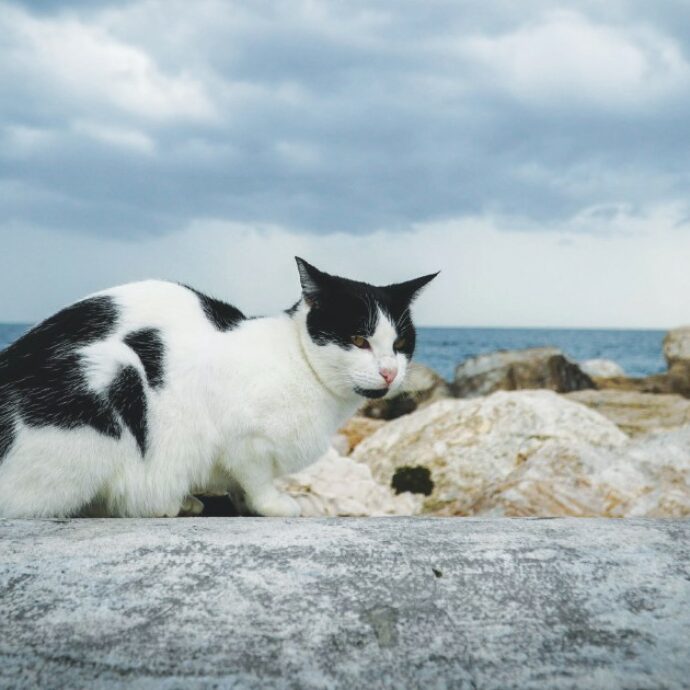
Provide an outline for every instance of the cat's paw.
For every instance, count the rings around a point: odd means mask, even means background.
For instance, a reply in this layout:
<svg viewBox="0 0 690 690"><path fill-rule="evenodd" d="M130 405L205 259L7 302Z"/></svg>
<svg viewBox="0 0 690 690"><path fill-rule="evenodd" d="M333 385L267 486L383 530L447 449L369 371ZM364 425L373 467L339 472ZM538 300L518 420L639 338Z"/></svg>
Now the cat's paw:
<svg viewBox="0 0 690 690"><path fill-rule="evenodd" d="M201 515L204 509L204 505L201 500L191 495L188 495L183 502L179 512L179 516L184 517Z"/></svg>
<svg viewBox="0 0 690 690"><path fill-rule="evenodd" d="M301 516L301 510L300 506L296 500L287 494L276 491L265 495L256 500L251 502L251 507L258 515L266 517L297 517Z"/></svg>

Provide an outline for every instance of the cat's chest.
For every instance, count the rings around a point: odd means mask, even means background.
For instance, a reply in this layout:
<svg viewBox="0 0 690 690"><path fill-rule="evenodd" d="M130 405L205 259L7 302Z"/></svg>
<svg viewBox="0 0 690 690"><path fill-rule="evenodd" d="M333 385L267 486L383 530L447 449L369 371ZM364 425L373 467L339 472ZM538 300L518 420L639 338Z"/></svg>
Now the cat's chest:
<svg viewBox="0 0 690 690"><path fill-rule="evenodd" d="M227 447L243 447L256 439L262 448L268 448L275 462L287 472L296 471L318 459L328 448L334 433L353 412L356 405L336 397L321 381L305 358L296 338L279 330L290 323L267 324L274 329L264 333L262 322L252 322L236 335L230 334L220 356L215 361L219 363L207 377L209 390L216 392L208 408L226 432Z"/></svg>
<svg viewBox="0 0 690 690"><path fill-rule="evenodd" d="M271 443L275 460L286 473L297 471L312 463L325 453L331 442L333 435L342 424L353 412L349 407L320 394L309 395L308 391L303 390L282 405L270 406L265 410L261 424L261 435Z"/></svg>

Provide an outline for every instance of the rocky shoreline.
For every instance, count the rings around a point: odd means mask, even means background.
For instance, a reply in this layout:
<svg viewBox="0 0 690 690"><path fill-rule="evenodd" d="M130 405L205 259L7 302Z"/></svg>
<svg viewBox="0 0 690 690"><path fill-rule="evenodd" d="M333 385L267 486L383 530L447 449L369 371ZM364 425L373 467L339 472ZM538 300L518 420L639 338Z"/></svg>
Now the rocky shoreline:
<svg viewBox="0 0 690 690"><path fill-rule="evenodd" d="M350 516L393 515L669 517L690 517L690 326L669 332L663 342L668 372L644 378L626 378L617 364L603 359L575 364L557 349L547 348L499 352L475 357L457 365L453 382L448 382L431 369L414 363L401 394L389 400L369 402L337 435L329 452L311 468L281 481L281 485L298 499L306 516Z"/></svg>

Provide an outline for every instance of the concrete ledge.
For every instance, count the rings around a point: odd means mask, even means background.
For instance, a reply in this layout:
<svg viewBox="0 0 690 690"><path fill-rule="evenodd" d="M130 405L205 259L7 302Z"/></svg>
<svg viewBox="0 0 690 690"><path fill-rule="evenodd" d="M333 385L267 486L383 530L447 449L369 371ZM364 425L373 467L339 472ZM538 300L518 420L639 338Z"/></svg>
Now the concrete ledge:
<svg viewBox="0 0 690 690"><path fill-rule="evenodd" d="M690 684L690 521L604 520L353 519L281 520L231 519L25 521L0 519L0 686L16 688L159 688L318 688L341 687L364 688L682 688Z"/></svg>

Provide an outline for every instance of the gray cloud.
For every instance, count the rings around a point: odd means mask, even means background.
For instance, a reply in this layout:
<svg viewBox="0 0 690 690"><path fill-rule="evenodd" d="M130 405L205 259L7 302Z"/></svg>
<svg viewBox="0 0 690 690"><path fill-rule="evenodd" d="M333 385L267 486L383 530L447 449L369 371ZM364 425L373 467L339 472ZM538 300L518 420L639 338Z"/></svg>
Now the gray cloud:
<svg viewBox="0 0 690 690"><path fill-rule="evenodd" d="M606 210L625 205L629 212L662 203L684 203L687 194L690 99L689 19L680 1L653 7L644 2L564 3L535 0L527 3L497 2L484 7L454 2L356 3L341 4L220 2L54 3L39 13L34 3L5 5L0 27L6 37L0 61L0 214L15 227L25 225L129 238L173 232L200 218L276 224L299 231L367 233L377 229L394 230L437 219L494 214L548 229L586 212L606 226Z"/></svg>

